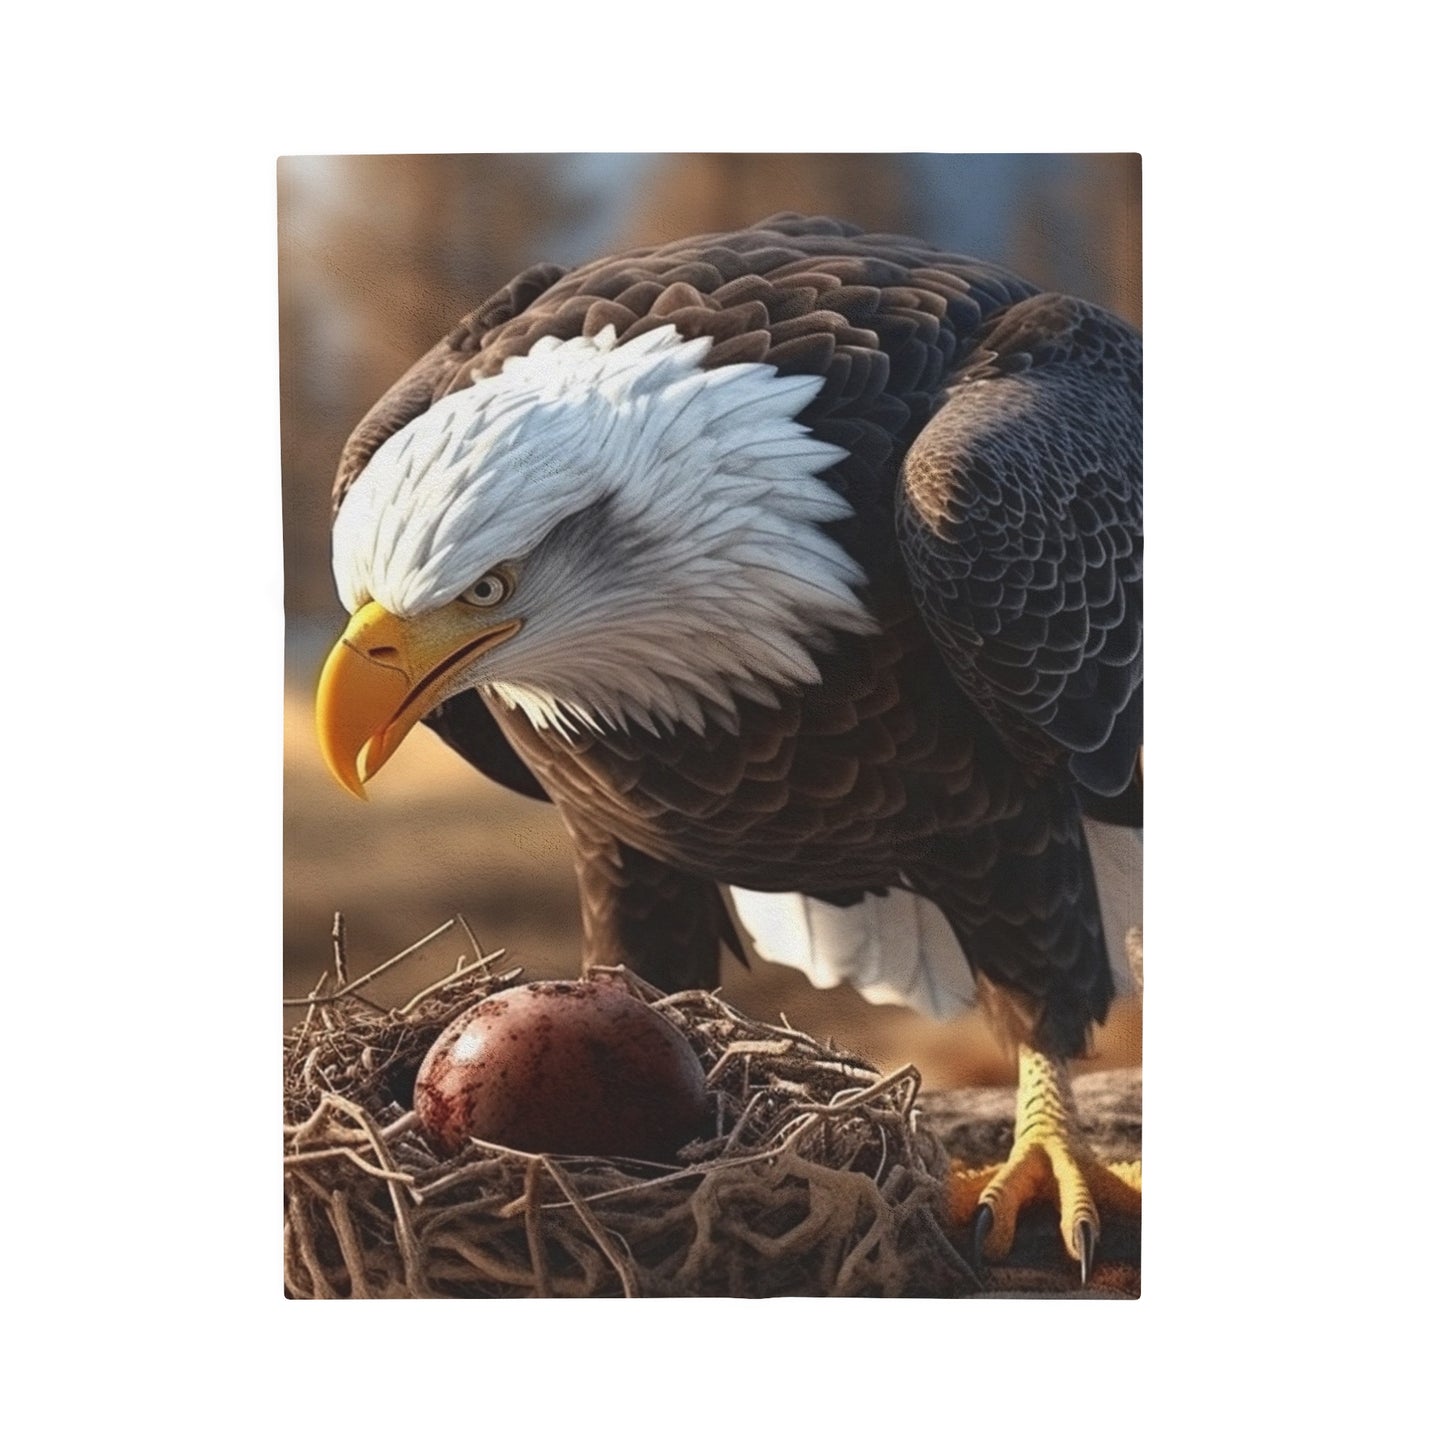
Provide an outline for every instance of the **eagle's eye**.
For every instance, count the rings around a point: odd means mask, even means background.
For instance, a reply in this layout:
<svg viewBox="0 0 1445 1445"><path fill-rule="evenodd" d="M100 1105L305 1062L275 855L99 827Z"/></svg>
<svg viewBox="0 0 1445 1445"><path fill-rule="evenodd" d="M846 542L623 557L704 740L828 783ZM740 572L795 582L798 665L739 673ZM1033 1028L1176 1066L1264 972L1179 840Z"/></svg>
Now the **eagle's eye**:
<svg viewBox="0 0 1445 1445"><path fill-rule="evenodd" d="M460 595L460 600L470 605L483 608L495 606L506 599L512 592L511 580L501 572L493 571L484 575L475 583Z"/></svg>

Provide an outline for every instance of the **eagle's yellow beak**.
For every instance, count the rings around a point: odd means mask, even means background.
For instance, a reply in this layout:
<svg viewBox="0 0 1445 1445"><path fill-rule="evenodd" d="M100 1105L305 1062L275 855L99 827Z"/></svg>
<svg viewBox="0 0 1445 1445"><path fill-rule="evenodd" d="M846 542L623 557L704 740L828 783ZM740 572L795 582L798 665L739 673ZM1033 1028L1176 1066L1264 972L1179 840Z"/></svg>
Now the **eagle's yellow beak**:
<svg viewBox="0 0 1445 1445"><path fill-rule="evenodd" d="M322 753L334 778L358 797L365 798L363 783L376 775L414 725L447 696L460 669L515 634L522 625L520 618L480 623L477 609L460 601L416 619L398 619L374 602L365 604L354 615L323 667L317 694L317 726Z"/></svg>

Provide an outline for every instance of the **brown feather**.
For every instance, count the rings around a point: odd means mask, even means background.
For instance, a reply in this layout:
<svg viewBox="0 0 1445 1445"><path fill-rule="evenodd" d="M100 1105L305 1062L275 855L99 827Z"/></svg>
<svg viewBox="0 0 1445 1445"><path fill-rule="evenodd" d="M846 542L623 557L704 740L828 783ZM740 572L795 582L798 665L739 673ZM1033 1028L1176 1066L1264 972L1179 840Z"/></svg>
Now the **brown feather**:
<svg viewBox="0 0 1445 1445"><path fill-rule="evenodd" d="M533 267L473 312L368 413L342 455L337 500L384 439L445 393L492 374L545 336L595 335L609 325L625 340L664 325L713 340L706 366L759 362L825 379L799 420L849 453L826 475L855 511L829 529L865 570L879 634L837 639L816 658L822 680L769 706L741 701L736 731L609 732L572 739L534 729L520 713L495 708L495 722L521 767L559 806L576 843L589 957L628 963L664 984L712 984L720 941L737 948L716 884L846 897L907 882L939 905L1018 1036L1057 1052L1077 1052L1111 993L1068 738L1086 738L1096 762L1112 744L1093 735L1112 717L1120 750L1136 754L1139 517L1137 511L1137 337L1113 318L1067 298L1049 297L1001 268L902 237L866 235L839 221L782 215L743 230L636 249L571 270ZM989 401L1012 387L1036 403L1022 430ZM496 766L493 741L475 753L485 771L523 776Z"/></svg>

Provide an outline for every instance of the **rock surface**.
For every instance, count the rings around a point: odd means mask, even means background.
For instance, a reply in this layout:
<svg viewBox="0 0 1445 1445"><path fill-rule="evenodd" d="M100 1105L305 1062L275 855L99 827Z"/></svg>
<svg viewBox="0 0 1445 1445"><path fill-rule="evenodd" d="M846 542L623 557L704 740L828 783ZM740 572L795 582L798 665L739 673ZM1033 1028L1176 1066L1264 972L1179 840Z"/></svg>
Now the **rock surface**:
<svg viewBox="0 0 1445 1445"><path fill-rule="evenodd" d="M1106 1216L1089 1285L1081 1286L1078 1266L1066 1253L1059 1233L1057 1212L1040 1206L1021 1214L1014 1250L1004 1264L982 1266L983 1296L999 1297L1137 1298L1140 1293L1140 1220ZM1015 1091L1011 1088L984 1088L925 1094L921 1101L926 1120L953 1157L972 1169L1005 1160L1014 1134ZM1142 1150L1142 1086L1140 1069L1123 1069L1083 1076L1073 1082L1085 1142L1105 1161L1139 1161ZM971 1229L955 1230L954 1243L966 1257L971 1257Z"/></svg>

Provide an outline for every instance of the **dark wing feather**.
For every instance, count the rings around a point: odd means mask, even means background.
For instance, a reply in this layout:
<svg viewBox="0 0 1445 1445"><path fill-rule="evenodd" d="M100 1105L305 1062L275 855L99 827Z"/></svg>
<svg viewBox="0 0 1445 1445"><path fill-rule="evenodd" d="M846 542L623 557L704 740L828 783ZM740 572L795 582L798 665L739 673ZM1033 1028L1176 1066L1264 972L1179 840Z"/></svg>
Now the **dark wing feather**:
<svg viewBox="0 0 1445 1445"><path fill-rule="evenodd" d="M526 796L551 802L548 794L508 741L480 694L472 689L449 698L423 720L443 741L470 764L492 780Z"/></svg>
<svg viewBox="0 0 1445 1445"><path fill-rule="evenodd" d="M1132 786L1142 735L1142 467L1141 346L1137 333L1109 313L1074 298L1041 294L1010 307L981 332L976 348L948 386L947 400L907 454L898 499L899 531L916 600L959 685L981 707L1017 757L1044 767L1064 756L1072 776L1085 789L1112 798Z"/></svg>

